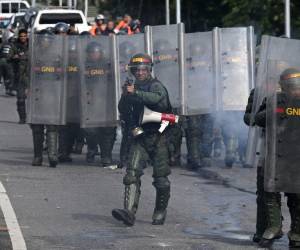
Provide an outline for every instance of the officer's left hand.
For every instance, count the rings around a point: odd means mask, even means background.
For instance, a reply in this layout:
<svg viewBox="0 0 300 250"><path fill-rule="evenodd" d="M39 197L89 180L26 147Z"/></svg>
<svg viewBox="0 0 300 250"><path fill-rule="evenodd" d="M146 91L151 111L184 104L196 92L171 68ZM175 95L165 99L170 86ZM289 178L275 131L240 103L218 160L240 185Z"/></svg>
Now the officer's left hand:
<svg viewBox="0 0 300 250"><path fill-rule="evenodd" d="M135 89L133 84L129 85L127 85L127 92L130 93L134 93Z"/></svg>

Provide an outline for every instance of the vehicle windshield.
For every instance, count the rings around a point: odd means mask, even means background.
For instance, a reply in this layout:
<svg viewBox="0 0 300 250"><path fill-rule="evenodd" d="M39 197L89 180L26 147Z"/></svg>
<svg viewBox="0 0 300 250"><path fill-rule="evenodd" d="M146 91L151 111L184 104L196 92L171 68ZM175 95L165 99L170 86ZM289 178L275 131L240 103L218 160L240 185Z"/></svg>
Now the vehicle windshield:
<svg viewBox="0 0 300 250"><path fill-rule="evenodd" d="M1 18L0 21L0 28L4 29L9 25L11 18Z"/></svg>
<svg viewBox="0 0 300 250"><path fill-rule="evenodd" d="M44 13L46 14L42 14L39 23L42 24L55 24L59 22L63 22L69 24L74 24L83 23L83 21L81 15L77 13Z"/></svg>
<svg viewBox="0 0 300 250"><path fill-rule="evenodd" d="M16 28L18 25L19 23L19 28L24 28L26 27L25 23L24 16L16 16L13 23L12 24L12 28Z"/></svg>

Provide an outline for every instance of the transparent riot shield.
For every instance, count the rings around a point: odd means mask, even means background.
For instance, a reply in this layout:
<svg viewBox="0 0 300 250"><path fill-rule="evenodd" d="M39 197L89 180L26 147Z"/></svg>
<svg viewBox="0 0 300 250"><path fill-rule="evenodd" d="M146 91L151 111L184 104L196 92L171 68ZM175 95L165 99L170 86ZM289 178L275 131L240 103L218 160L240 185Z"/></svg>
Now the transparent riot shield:
<svg viewBox="0 0 300 250"><path fill-rule="evenodd" d="M179 24L177 25L166 25L156 26L150 27L150 46L148 43L148 48L152 48L153 64L153 68L154 74L163 85L167 88L172 106L179 109L181 106L181 86L182 88L181 79L181 69L180 64L182 57L183 48L183 43L180 42L180 38L183 37L184 29L183 24Z"/></svg>
<svg viewBox="0 0 300 250"><path fill-rule="evenodd" d="M66 36L67 42L68 53L67 68L67 109L66 114L67 118L67 122L74 123L80 123L80 112L79 114L80 106L80 98L79 94L80 90L80 75L79 46L79 42L80 36Z"/></svg>
<svg viewBox="0 0 300 250"><path fill-rule="evenodd" d="M267 62L270 60L274 60L289 61L291 60L295 62L300 61L294 56L300 53L300 41L293 39L281 38L264 35L262 38L261 43L257 48L258 56L259 59L256 65L257 69L256 79L255 84L255 89L253 101L251 119L251 124L255 123L254 122L254 117L258 110L263 100L266 96L266 84ZM261 140L265 140L261 137L262 133L261 129L256 127L251 127L249 133L247 147L246 160L246 164L253 165L256 157L260 155L259 145Z"/></svg>
<svg viewBox="0 0 300 250"><path fill-rule="evenodd" d="M183 101L184 109L184 115L195 115L211 113L216 110L215 106L216 102L215 97L215 91L213 53L212 32L198 32L196 33L187 33L184 37L184 55L185 59L184 64L184 103Z"/></svg>
<svg viewBox="0 0 300 250"><path fill-rule="evenodd" d="M277 61L268 61L267 68L267 91L266 114L266 159L264 177L264 182L265 190L269 192L277 192L300 193L300 172L299 168L300 154L300 135L299 131L300 121L300 97L299 93L300 87L300 73L286 73L284 76L280 76L286 69L295 68L300 72L300 63Z"/></svg>
<svg viewBox="0 0 300 250"><path fill-rule="evenodd" d="M30 82L30 86L27 104L28 104L28 123L35 124L45 124L62 125L66 123L66 65L67 51L65 45L65 36L44 35L32 34L30 44L31 63Z"/></svg>
<svg viewBox="0 0 300 250"><path fill-rule="evenodd" d="M215 28L214 31L214 39L216 62L216 69L218 108L219 110L244 111L246 106L248 97L251 89L254 85L254 49L255 51L254 33L252 27L246 28L221 28L223 29Z"/></svg>
<svg viewBox="0 0 300 250"><path fill-rule="evenodd" d="M120 99L121 93L122 92L121 88L124 84L128 77L132 80L133 80L128 71L128 64L132 56L138 53L146 53L145 37L144 34L136 34L131 36L123 35L117 36L116 39L117 54L116 56L117 60L117 64L116 69L117 67L116 77L119 91L118 92L118 100Z"/></svg>
<svg viewBox="0 0 300 250"><path fill-rule="evenodd" d="M117 36L117 44L118 52L117 59L118 57L119 67L120 81L121 85L123 84L128 76L128 64L132 56L138 53L145 53L146 51L144 34L135 34L137 35L125 36Z"/></svg>
<svg viewBox="0 0 300 250"><path fill-rule="evenodd" d="M95 127L116 125L117 120L116 89L116 83L113 68L113 37L101 36L97 37L81 37L80 42L80 75L80 93L81 99L80 103L81 125L83 127Z"/></svg>

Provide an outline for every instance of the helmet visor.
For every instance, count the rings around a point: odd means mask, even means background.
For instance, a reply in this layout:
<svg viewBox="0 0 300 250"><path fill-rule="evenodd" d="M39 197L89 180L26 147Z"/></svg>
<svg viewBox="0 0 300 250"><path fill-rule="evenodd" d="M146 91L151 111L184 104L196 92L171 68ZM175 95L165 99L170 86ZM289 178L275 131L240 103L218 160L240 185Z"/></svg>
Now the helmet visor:
<svg viewBox="0 0 300 250"><path fill-rule="evenodd" d="M130 65L128 66L129 70L132 75L136 76L136 73L139 71L145 71L143 72L147 71L150 75L151 70L151 66L150 65L146 65L140 64L142 65L134 65L130 66Z"/></svg>

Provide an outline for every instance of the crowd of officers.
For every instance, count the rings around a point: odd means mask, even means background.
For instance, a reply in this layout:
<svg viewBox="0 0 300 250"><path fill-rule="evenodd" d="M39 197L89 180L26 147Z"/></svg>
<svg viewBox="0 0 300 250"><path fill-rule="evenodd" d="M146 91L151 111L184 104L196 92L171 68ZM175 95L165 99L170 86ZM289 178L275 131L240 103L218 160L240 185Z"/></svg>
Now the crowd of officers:
<svg viewBox="0 0 300 250"><path fill-rule="evenodd" d="M211 165L212 154L219 158L221 154L224 143L225 147L225 165L230 168L235 161L243 164L246 141L245 134L240 136L238 132L233 130L230 125L242 120L242 112L234 112L230 115L226 114L226 117L231 117L231 121L222 122L223 118L203 115L183 117L180 123L169 128L165 131L164 136L157 136L158 125L149 125L150 136L139 140L134 140L129 128L123 124L119 166L127 169L124 179L125 191L124 203L125 209L113 209L113 216L127 225L133 225L140 195L140 179L144 165L148 163L144 161L143 154L147 152L154 164L154 185L157 191L157 199L153 217L153 224L163 224L166 216L166 209L170 195L170 183L167 177L170 173L170 166L181 166L181 147L183 134L185 135L188 154L187 159L187 167L194 170ZM56 167L59 162L72 162L71 153L81 154L83 147L87 143L87 152L86 159L87 163L94 163L96 155L100 153L102 166L109 166L113 164L112 152L117 132L117 127L102 127L81 129L79 124L68 124L64 126L31 124L34 150L33 166L41 166L43 162L43 150L47 148L49 163L49 167ZM13 95L16 90L17 102L17 108L20 124L26 124L26 97L29 86L29 64L28 35L27 31L22 29L19 33L16 41L10 40L2 45L0 51L0 65L7 95ZM177 112L170 107L167 93L159 81L151 77L152 63L145 68L135 68L141 71L135 74L137 90L126 87L129 93L134 93L150 107L158 112ZM125 34L129 35L141 32L139 20L133 21L129 15L125 15L122 21L117 26L100 14L95 19L96 23L89 32L77 33L73 26L63 23L59 23L52 29L39 31L46 37L50 35L87 35L92 36L96 35ZM278 194L264 194L264 199L269 199L267 204L272 203L270 211L277 216L271 229L266 232L266 222L258 218L258 229L253 241L262 241L281 237L281 212L275 211L273 203L278 201ZM158 86L162 94L158 97L145 92L151 92L153 86ZM151 106L151 103L159 102L161 95L165 97L165 106L161 107L155 105ZM149 89L144 89L146 85L138 85L140 78L147 73L146 80ZM88 47L88 52L96 54L100 48L94 45ZM292 194L290 200L291 207L298 207ZM126 107L120 100L119 109L121 114L126 112L121 112ZM152 60L142 55L143 60ZM264 208L263 218L266 212ZM292 226L296 227L295 221ZM46 144L43 143L46 137Z"/></svg>
<svg viewBox="0 0 300 250"><path fill-rule="evenodd" d="M239 139L233 136L236 132L224 133L222 132L231 130L219 127L220 121L209 115L203 115L199 116L190 116L182 119L180 124L174 126L167 131L169 143L169 163L172 167L181 165L181 149L182 139L185 134L188 155L187 156L187 167L195 170L201 167L206 167L211 165L211 159L212 151L214 152L214 156L219 157L224 143L226 147L225 160L226 166L231 167L236 160L242 163L244 155L244 150L238 152L240 146L245 144L245 140L239 143L231 141ZM100 153L102 166L108 166L112 165L112 152L117 132L117 127L95 128L81 129L78 124L68 124L59 128L52 126L47 126L46 138L48 151L50 166L55 167L58 162L72 162L71 153L75 153L80 154L85 144L87 144L87 152L86 159L87 163L94 163L96 154ZM25 29L20 29L16 41L12 36L8 41L1 45L0 52L0 68L7 95L17 95L17 108L20 124L26 124L26 97L29 86L29 75L28 34ZM73 35L91 36L116 34L121 35L128 35L141 32L140 24L139 20L133 20L129 15L125 14L122 20L115 27L115 22L108 20L101 14L95 16L95 24L89 32L85 31L80 34L74 29L74 26L62 22L57 23L55 27L40 31L40 34ZM34 157L32 165L37 166L42 165L42 146L44 139L45 128L43 126L31 125L33 133L34 151ZM121 143L119 167L122 168L126 165L131 137L126 131L126 127L121 124L123 137ZM58 139L58 154L55 147ZM97 48L90 48L96 51ZM57 140L57 133L60 134Z"/></svg>
<svg viewBox="0 0 300 250"><path fill-rule="evenodd" d="M115 218L131 226L135 223L135 215L138 205L141 183L140 178L147 163L143 157L144 152L150 155L154 169L154 185L157 191L156 205L153 216L153 224L163 224L166 216L166 210L170 194L170 183L167 177L170 173L170 166L180 166L182 138L185 134L187 149L187 167L194 170L211 165L211 156L220 157L224 143L225 147L225 165L230 168L235 161L243 164L246 142L245 133L232 130L232 124L242 120L242 112L233 112L230 114L226 113L225 118L231 117L230 121L224 121L223 118L204 115L182 117L181 122L167 129L163 135L158 135L158 124L144 126L149 136L135 140L127 123L121 123L123 137L121 142L119 168L126 167L126 174L124 178L125 191L124 204L124 209L116 209L112 211ZM100 150L101 166L109 166L113 164L112 152L117 132L117 127L102 127L81 129L79 124L68 124L64 126L31 124L34 150L33 166L41 166L43 162L43 150L47 148L50 167L55 167L60 162L72 162L71 153L81 154L83 147L87 143L87 152L86 159L87 163L94 163L96 156ZM26 98L29 87L29 65L28 34L26 30L20 29L17 40L10 39L1 45L0 52L0 68L7 95L17 95L17 108L20 124L26 124ZM282 229L281 200L280 193L264 192L264 185L263 160L259 165L257 171L257 217L256 232L252 241L259 243L263 247L267 247L276 239L282 237ZM158 80L151 77L152 64L151 58L146 55L137 55L146 63L133 67L133 73L136 78L136 88L127 86L126 93L134 93L137 99L152 109L160 112L177 113L171 108L166 89ZM99 14L95 19L95 24L89 32L77 33L74 26L59 22L53 29L43 30L39 33L46 37L50 35L86 35L90 36L118 34L129 35L141 32L140 22L132 19L129 15L125 15L122 21L116 27L114 22L106 19L103 15ZM299 194L286 193L292 222L289 236L291 247L300 247L300 199ZM266 119L266 107L264 102L255 118L255 124L265 129ZM244 118L245 123L249 126L254 91L252 90ZM119 105L120 114L127 115L125 99L129 96L123 92ZM95 44L91 44L87 49L94 54L93 58L100 59L94 56L101 50ZM159 106L162 95L165 99L164 106ZM159 88L160 95L156 96L158 90L152 87ZM296 72L287 72L283 74L291 74ZM280 81L283 86L286 82ZM43 143L46 136L46 144Z"/></svg>

